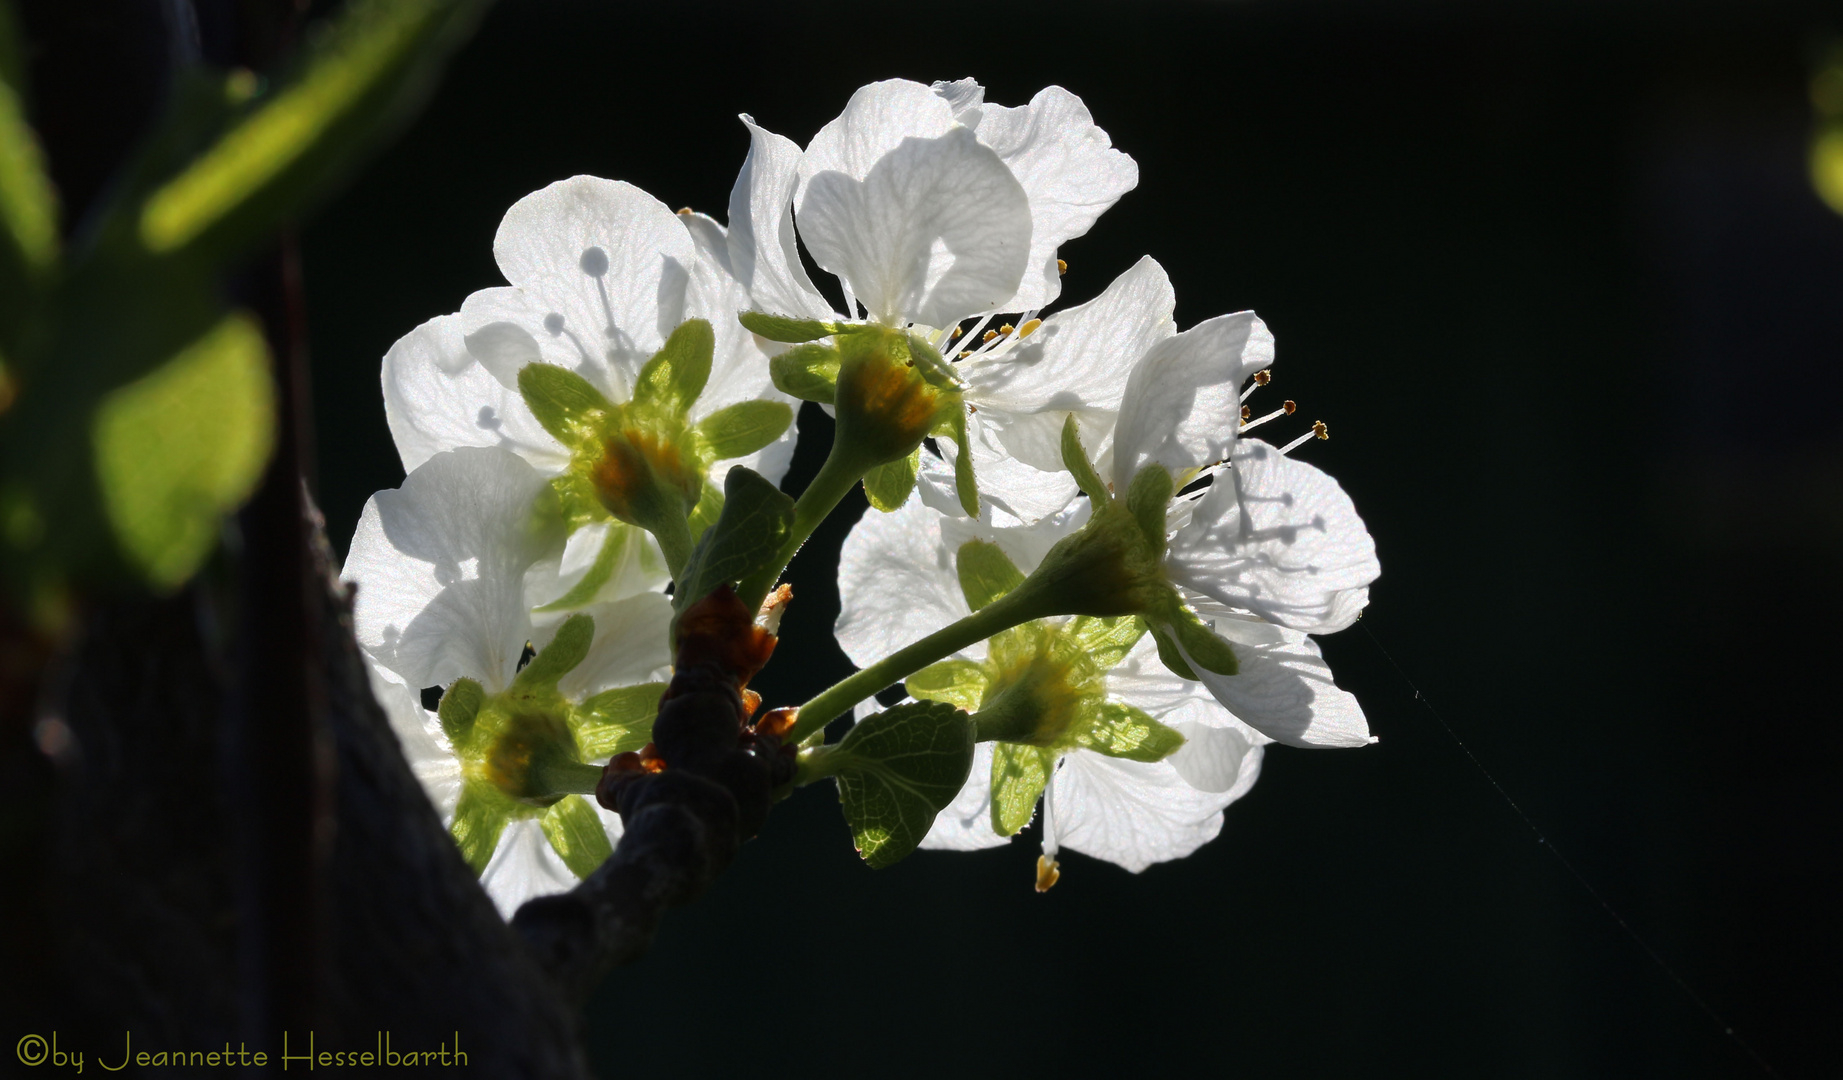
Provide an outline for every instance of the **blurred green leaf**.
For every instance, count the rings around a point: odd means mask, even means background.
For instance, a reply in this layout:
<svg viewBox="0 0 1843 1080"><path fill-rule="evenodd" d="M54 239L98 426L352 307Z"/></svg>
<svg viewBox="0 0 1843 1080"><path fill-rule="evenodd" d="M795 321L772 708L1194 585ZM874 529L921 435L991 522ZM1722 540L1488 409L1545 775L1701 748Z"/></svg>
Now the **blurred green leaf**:
<svg viewBox="0 0 1843 1080"><path fill-rule="evenodd" d="M267 347L256 321L245 313L232 314L153 373L107 395L96 411L92 431L98 484L109 523L125 556L157 590L171 590L185 581L215 545L220 518L249 497L259 478L272 446L275 420Z"/></svg>
<svg viewBox="0 0 1843 1080"><path fill-rule="evenodd" d="M930 830L937 814L957 797L970 772L974 748L974 730L965 713L943 702L920 701L901 704L861 720L836 744L823 751L823 769L836 777L840 802L860 855L871 868L886 868L910 854Z"/></svg>

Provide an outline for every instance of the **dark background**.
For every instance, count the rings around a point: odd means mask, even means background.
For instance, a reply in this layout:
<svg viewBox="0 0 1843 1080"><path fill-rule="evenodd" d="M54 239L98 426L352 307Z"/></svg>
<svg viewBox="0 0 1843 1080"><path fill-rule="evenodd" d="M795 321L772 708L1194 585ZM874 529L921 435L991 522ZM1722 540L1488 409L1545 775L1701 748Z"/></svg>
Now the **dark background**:
<svg viewBox="0 0 1843 1080"><path fill-rule="evenodd" d="M603 1075L1200 1073L1250 1076L1763 1077L1740 1038L1787 1078L1843 1075L1838 915L1839 711L1829 691L1843 588L1843 221L1815 198L1806 174L1809 74L1843 19L1815 5L1727 4L1176 4L709 6L503 1L459 59L424 117L304 232L323 506L342 551L366 496L401 479L378 396L378 360L396 337L499 279L489 247L501 214L518 196L576 172L615 177L720 217L748 142L738 111L802 143L871 79L979 77L995 102L1020 105L1048 82L1075 90L1142 171L1141 185L1065 251L1067 302L1082 302L1149 251L1177 284L1180 325L1251 306L1278 335L1277 387L1336 436L1301 452L1351 491L1379 544L1384 571L1362 624L1322 644L1382 741L1361 751L1269 750L1264 778L1200 853L1136 876L1074 855L1051 895L1032 893L1033 843L970 855L925 852L886 872L860 866L828 787L801 790L705 898L670 917L648 957L611 978L587 1011L589 1046ZM838 604L829 569L859 498L793 564L797 594L778 658L757 684L772 704L797 702L850 669L828 635ZM1428 704L1661 961L1656 963L1527 827L1442 728ZM830 428L809 406L792 491L822 458ZM1737 1032L1699 1009L1672 971Z"/></svg>

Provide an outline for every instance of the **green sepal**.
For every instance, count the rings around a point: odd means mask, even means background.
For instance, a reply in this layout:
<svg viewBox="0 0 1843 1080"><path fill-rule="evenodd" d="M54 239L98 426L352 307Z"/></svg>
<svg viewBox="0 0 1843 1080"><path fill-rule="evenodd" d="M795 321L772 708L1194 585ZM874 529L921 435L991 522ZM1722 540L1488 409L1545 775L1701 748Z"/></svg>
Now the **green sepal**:
<svg viewBox="0 0 1843 1080"><path fill-rule="evenodd" d="M937 434L953 439L957 447L954 464L956 494L962 508L968 516L977 519L979 515L979 499L971 451L967 436L967 413L963 404L953 410L937 427Z"/></svg>
<svg viewBox="0 0 1843 1080"><path fill-rule="evenodd" d="M1082 747L1108 756L1149 763L1164 759L1183 745L1185 740L1181 734L1136 707L1117 701L1104 701L1087 723L1076 728L1075 743Z"/></svg>
<svg viewBox="0 0 1843 1080"><path fill-rule="evenodd" d="M892 512L901 507L913 490L918 474L921 449L919 445L910 455L874 467L865 474L863 482L866 497L872 507L881 512Z"/></svg>
<svg viewBox="0 0 1843 1080"><path fill-rule="evenodd" d="M647 363L636 380L633 399L635 406L662 408L677 415L684 415L700 395L708 382L714 355L714 331L708 321L694 318L681 323L672 333L662 347Z"/></svg>
<svg viewBox="0 0 1843 1080"><path fill-rule="evenodd" d="M561 597L533 610L542 613L575 609L590 603L613 576L615 569L624 558L629 543L642 543L640 529L615 520L611 525L594 562L584 576Z"/></svg>
<svg viewBox="0 0 1843 1080"><path fill-rule="evenodd" d="M718 410L700 422L695 429L704 440L711 460L721 460L742 457L756 452L774 443L793 422L793 409L784 402L759 400L752 400L734 404Z"/></svg>
<svg viewBox="0 0 1843 1080"><path fill-rule="evenodd" d="M985 666L973 661L947 658L910 675L904 686L910 696L919 699L946 703L971 713L979 708L990 682Z"/></svg>
<svg viewBox="0 0 1843 1080"><path fill-rule="evenodd" d="M1181 678L1194 682L1200 680L1166 632L1158 626L1147 626L1154 638L1159 658L1162 664L1170 671Z"/></svg>
<svg viewBox="0 0 1843 1080"><path fill-rule="evenodd" d="M462 678L457 680L444 691L439 702L437 712L441 726L450 743L458 747L468 739L485 696L482 685L473 679Z"/></svg>
<svg viewBox="0 0 1843 1080"><path fill-rule="evenodd" d="M1075 416L1072 412L1066 419L1061 436L1061 453L1065 468L1073 475L1082 491L1098 504L1105 503L1111 498L1111 494L1093 466L1082 443Z"/></svg>
<svg viewBox="0 0 1843 1080"><path fill-rule="evenodd" d="M461 851L464 860L477 876L484 872L496 849L501 835L510 817L511 803L495 793L482 791L476 785L464 783L459 797L450 831Z"/></svg>
<svg viewBox="0 0 1843 1080"><path fill-rule="evenodd" d="M681 613L690 605L723 584L734 584L772 562L794 525L794 501L763 476L743 466L733 467L726 478L723 507L716 524L706 530L675 582L673 601L675 613Z"/></svg>
<svg viewBox="0 0 1843 1080"><path fill-rule="evenodd" d="M770 374L774 385L783 392L798 399L829 405L834 403L841 360L839 350L834 346L815 343L794 346L770 359Z"/></svg>
<svg viewBox="0 0 1843 1080"><path fill-rule="evenodd" d="M1029 823L1059 755L1057 750L1002 742L995 744L991 775L991 821L994 831L1001 836L1011 837Z"/></svg>
<svg viewBox="0 0 1843 1080"><path fill-rule="evenodd" d="M868 717L854 726L841 741L815 754L823 771L836 777L841 805L859 854L870 867L879 869L896 863L913 851L931 828L937 815L959 794L970 772L974 750L973 729L964 712L941 702L920 701L902 704Z"/></svg>
<svg viewBox="0 0 1843 1080"><path fill-rule="evenodd" d="M1096 668L1105 673L1118 666L1146 632L1147 628L1143 620L1133 616L1110 617L1081 616L1072 620L1065 629Z"/></svg>
<svg viewBox="0 0 1843 1080"><path fill-rule="evenodd" d="M579 878L585 878L612 855L612 848L600 818L589 802L582 795L570 795L547 809L539 819L541 827L551 846L569 869Z"/></svg>
<svg viewBox="0 0 1843 1080"><path fill-rule="evenodd" d="M969 608L978 611L1017 588L1026 579L1006 553L994 543L977 539L968 541L960 547L956 557L958 579Z"/></svg>
<svg viewBox="0 0 1843 1080"><path fill-rule="evenodd" d="M584 759L599 759L643 747L651 738L652 725L667 683L649 683L612 689L589 697L571 711L569 722L574 731L580 753Z"/></svg>
<svg viewBox="0 0 1843 1080"><path fill-rule="evenodd" d="M719 519L724 503L723 492L706 478L698 501L687 521L687 528L694 543L701 538L705 531Z"/></svg>
<svg viewBox="0 0 1843 1080"><path fill-rule="evenodd" d="M517 380L524 402L546 432L567 446L574 446L599 427L603 418L613 413L616 407L597 389L578 373L554 364L537 362L528 364L519 370Z"/></svg>
<svg viewBox="0 0 1843 1080"><path fill-rule="evenodd" d="M587 614L576 614L564 621L552 639L516 676L509 691L514 694L545 690L554 692L558 680L578 666L586 657L594 637L594 621Z"/></svg>
<svg viewBox="0 0 1843 1080"><path fill-rule="evenodd" d="M1127 508L1151 547L1155 557L1162 558L1166 547L1166 532L1167 512L1175 491L1174 481L1167 469L1158 463L1151 463L1142 467L1130 484L1126 502Z"/></svg>
<svg viewBox="0 0 1843 1080"><path fill-rule="evenodd" d="M1164 617L1164 628L1177 643L1181 644L1193 667L1198 666L1218 674L1235 675L1239 671L1238 662L1231 645L1203 623L1198 615L1173 596L1166 610L1155 614L1152 618Z"/></svg>
<svg viewBox="0 0 1843 1080"><path fill-rule="evenodd" d="M834 334L842 328L839 323L806 319L755 311L745 311L738 314L739 322L753 333L773 341L788 343L804 343Z"/></svg>

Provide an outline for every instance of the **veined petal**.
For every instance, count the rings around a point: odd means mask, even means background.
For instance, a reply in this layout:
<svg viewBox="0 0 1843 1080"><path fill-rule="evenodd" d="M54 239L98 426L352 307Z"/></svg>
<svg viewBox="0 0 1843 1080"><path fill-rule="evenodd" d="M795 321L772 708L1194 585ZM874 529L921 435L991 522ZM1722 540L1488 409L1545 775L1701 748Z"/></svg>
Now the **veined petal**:
<svg viewBox="0 0 1843 1080"><path fill-rule="evenodd" d="M501 835L498 846L480 878L481 883L504 918L509 919L524 902L535 897L568 891L579 881L553 849L536 818L510 821ZM616 840L621 832L617 816L609 839Z"/></svg>
<svg viewBox="0 0 1843 1080"><path fill-rule="evenodd" d="M842 649L858 666L866 666L902 647L971 613L959 586L955 552L944 545L941 538L942 515L913 498L891 513L867 512L856 524L842 546L838 575L841 609L834 631Z"/></svg>
<svg viewBox="0 0 1843 1080"><path fill-rule="evenodd" d="M690 235L661 202L631 184L578 175L521 198L507 213L494 239L494 256L507 280L530 295L541 310L538 325L526 327L534 336L570 331L588 351L606 356L620 390L632 385L634 375L683 318L682 296L696 252Z"/></svg>
<svg viewBox="0 0 1843 1080"><path fill-rule="evenodd" d="M672 579L661 551L653 535L635 526L608 520L580 527L569 536L557 558L538 561L525 574L526 597L534 608L546 606L565 597L585 578L604 554L604 546L613 530L624 530L605 583L591 596L592 601L607 602L642 593L661 590Z"/></svg>
<svg viewBox="0 0 1843 1080"><path fill-rule="evenodd" d="M366 656L366 665L372 689L399 743L407 763L443 820L451 820L459 798L462 776L459 762L435 714L422 707L418 690L410 687Z"/></svg>
<svg viewBox="0 0 1843 1080"><path fill-rule="evenodd" d="M935 81L929 89L948 103L955 121L976 130L981 119L985 88L974 79L970 77L952 81Z"/></svg>
<svg viewBox="0 0 1843 1080"><path fill-rule="evenodd" d="M976 744L970 773L965 785L953 801L937 814L934 824L919 845L923 848L938 850L968 851L1001 846L1011 840L994 832L991 825L991 772L995 743L988 742Z"/></svg>
<svg viewBox="0 0 1843 1080"><path fill-rule="evenodd" d="M548 484L532 466L510 452L495 448L464 448L435 455L407 477L398 489L376 493L364 508L341 578L359 584L354 603L354 627L359 641L376 660L412 687L444 685L458 677L476 678L491 692L508 685L532 628L522 582L527 568L550 551L555 539L533 529L533 506Z"/></svg>
<svg viewBox="0 0 1843 1080"><path fill-rule="evenodd" d="M1067 241L1085 234L1098 217L1138 183L1138 166L1129 156L1112 148L1108 134L1096 124L1080 98L1059 86L1051 86L1039 91L1028 105L1014 108L985 104L978 111L977 134L980 141L995 150L1022 185L1029 199L1032 230L1028 268L1014 299L999 306L1004 310L1035 310L1059 296L1061 284L1056 250Z"/></svg>
<svg viewBox="0 0 1843 1080"><path fill-rule="evenodd" d="M1234 797L1226 793L1202 792L1188 784L1169 761L1144 763L1077 750L1065 755L1049 792L1060 845L1118 865L1136 873L1157 862L1186 856L1219 834L1223 821L1222 810Z"/></svg>
<svg viewBox="0 0 1843 1080"><path fill-rule="evenodd" d="M799 228L818 264L841 277L872 316L893 326L913 322L946 327L971 314L1000 306L1014 294L1025 268L1031 233L1028 198L1006 166L966 128L955 127L934 138L906 138L875 161L861 179L838 169L812 173L802 187L797 210ZM927 94L944 112L946 104Z"/></svg>
<svg viewBox="0 0 1843 1080"><path fill-rule="evenodd" d="M1225 459L1234 444L1240 416L1240 390L1247 377L1273 363L1273 337L1266 327L1251 311L1216 317L1156 344L1132 370L1123 397L1113 452L1112 480L1117 490L1125 491L1139 468L1154 461L1176 473Z"/></svg>
<svg viewBox="0 0 1843 1080"><path fill-rule="evenodd" d="M998 545L1022 573L1029 574L1040 564L1051 547L1086 523L1091 514L1091 505L1087 500L1070 498L1052 512L1026 519L983 506L980 518L975 520L958 514L945 516L939 524L941 543L954 553L968 541L976 539ZM951 491L951 462L928 463L924 454L924 473L929 474L930 490Z"/></svg>
<svg viewBox="0 0 1843 1080"><path fill-rule="evenodd" d="M620 600L593 605L581 610L594 620L595 632L586 658L557 682L558 690L571 700L579 700L615 687L636 685L661 679L669 673L671 659L668 643L668 631L673 614L670 598L661 593L645 593Z"/></svg>
<svg viewBox="0 0 1843 1080"><path fill-rule="evenodd" d="M751 134L751 149L730 195L727 246L731 271L752 299L752 307L773 313L824 320L835 317L830 305L814 287L799 257L793 214L794 191L799 178L800 150L792 141L759 127L747 114L740 116Z"/></svg>
<svg viewBox="0 0 1843 1080"><path fill-rule="evenodd" d="M497 446L512 451L547 473L560 472L568 462L567 453L532 417L514 383L510 388L477 362L467 349L458 314L431 319L397 341L384 358L381 375L387 420L407 474L437 453L465 446Z"/></svg>
<svg viewBox="0 0 1843 1080"><path fill-rule="evenodd" d="M1227 726L1213 726L1196 721L1183 721L1172 725L1187 741L1167 760L1188 784L1199 791L1220 793L1232 800L1246 793L1258 778L1267 739L1238 723Z"/></svg>
<svg viewBox="0 0 1843 1080"><path fill-rule="evenodd" d="M1331 672L1313 641L1300 631L1284 630L1285 640L1276 646L1235 646L1240 673L1232 676L1219 675L1191 662L1192 667L1212 694L1242 722L1278 742L1302 747L1357 747L1374 742L1356 697L1336 686Z"/></svg>
<svg viewBox="0 0 1843 1080"><path fill-rule="evenodd" d="M799 186L795 201L803 198L806 185L819 173L833 171L859 181L865 179L880 160L909 138L930 139L944 134L955 125L951 106L929 88L913 81L894 79L869 84L855 91L841 114L821 128L809 144L799 164Z"/></svg>
<svg viewBox="0 0 1843 1080"><path fill-rule="evenodd" d="M1080 491L1075 481L1066 470L1047 471L1028 465L1004 451L980 413L970 417L967 429L981 500L982 518L998 525L1030 524L1065 510ZM959 450L951 440L938 441L939 458L924 451L917 484L918 496L929 505L952 517L965 515L959 500L953 470Z"/></svg>
<svg viewBox="0 0 1843 1080"><path fill-rule="evenodd" d="M1188 524L1172 537L1165 565L1173 581L1233 607L1246 609L1283 626L1311 633L1331 633L1353 624L1367 602L1367 587L1380 573L1374 544L1352 502L1334 479L1311 465L1283 455L1263 441L1248 438L1235 446L1232 469L1219 474L1196 508Z"/></svg>
<svg viewBox="0 0 1843 1080"><path fill-rule="evenodd" d="M464 345L471 359L512 394L519 395L518 372L529 362L548 362L579 373L615 402L631 396L634 369L624 360L618 361L599 332L584 331L584 316L565 314L536 293L511 286L479 290L467 296L458 314Z"/></svg>

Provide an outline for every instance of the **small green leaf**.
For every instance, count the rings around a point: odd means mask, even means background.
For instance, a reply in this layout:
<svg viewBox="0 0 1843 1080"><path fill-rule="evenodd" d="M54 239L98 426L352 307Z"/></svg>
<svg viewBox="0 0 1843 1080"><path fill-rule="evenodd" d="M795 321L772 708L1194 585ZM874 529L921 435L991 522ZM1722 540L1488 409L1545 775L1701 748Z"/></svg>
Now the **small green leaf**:
<svg viewBox="0 0 1843 1080"><path fill-rule="evenodd" d="M913 851L931 828L938 813L958 795L970 771L974 748L973 729L964 713L945 703L912 701L863 719L825 753L827 770L836 776L841 805L860 855L872 869L890 866Z"/></svg>
<svg viewBox="0 0 1843 1080"><path fill-rule="evenodd" d="M915 485L918 472L921 449L918 445L911 455L873 467L866 473L863 481L865 494L871 506L881 512L892 512L905 503Z"/></svg>
<svg viewBox="0 0 1843 1080"><path fill-rule="evenodd" d="M953 439L958 449L954 462L956 494L962 508L968 516L977 519L979 515L979 498L971 452L966 433L967 412L963 405L954 409L942 426L941 434Z"/></svg>
<svg viewBox="0 0 1843 1080"><path fill-rule="evenodd" d="M1182 678L1193 682L1200 680L1166 632L1158 626L1149 626L1149 631L1154 638L1160 661L1168 670Z"/></svg>
<svg viewBox="0 0 1843 1080"><path fill-rule="evenodd" d="M949 659L935 663L910 676L904 685L910 696L920 699L947 703L970 713L979 709L990 681L983 665L972 661Z"/></svg>
<svg viewBox="0 0 1843 1080"><path fill-rule="evenodd" d="M638 750L650 741L652 724L667 683L649 683L616 688L589 697L571 711L570 719L582 759L600 759L630 750Z"/></svg>
<svg viewBox="0 0 1843 1080"><path fill-rule="evenodd" d="M1098 670L1106 672L1119 665L1146 632L1144 621L1132 616L1109 617L1079 616L1067 625L1066 631Z"/></svg>
<svg viewBox="0 0 1843 1080"><path fill-rule="evenodd" d="M1136 707L1118 701L1106 701L1101 704L1093 721L1080 729L1075 741L1082 747L1109 756L1144 762L1154 762L1164 759L1184 744L1184 736Z"/></svg>
<svg viewBox="0 0 1843 1080"><path fill-rule="evenodd" d="M517 377L520 391L527 406L546 431L565 445L574 445L586 430L593 430L601 417L613 412L615 408L600 391L579 374L557 365L539 362L528 364L519 370Z"/></svg>
<svg viewBox="0 0 1843 1080"><path fill-rule="evenodd" d="M840 324L753 311L739 312L738 318L741 324L753 333L773 341L789 343L800 343L812 341L836 333L840 328Z"/></svg>
<svg viewBox="0 0 1843 1080"><path fill-rule="evenodd" d="M116 540L128 559L156 589L170 590L184 583L215 545L222 516L244 501L255 486L268 459L274 432L274 407L265 340L253 317L233 313L153 372L108 394L98 408L91 428L99 486Z"/></svg>
<svg viewBox="0 0 1843 1080"><path fill-rule="evenodd" d="M674 589L674 610L680 612L724 583L733 584L771 563L793 527L794 501L760 474L738 465L726 477L723 508L717 522L704 533L679 576Z"/></svg>
<svg viewBox="0 0 1843 1080"><path fill-rule="evenodd" d="M828 405L834 402L841 361L840 352L833 346L814 343L795 346L773 357L770 362L771 379L777 388L793 397Z"/></svg>
<svg viewBox="0 0 1843 1080"><path fill-rule="evenodd" d="M578 666L586 658L593 641L595 628L593 619L588 614L576 614L564 621L554 636L515 677L511 690L529 692L539 690L555 691L558 680Z"/></svg>
<svg viewBox="0 0 1843 1080"><path fill-rule="evenodd" d="M510 817L510 802L494 792L484 791L474 784L464 784L456 806L455 814L450 830L460 849L464 859L476 875L483 873L495 852L501 835Z"/></svg>
<svg viewBox="0 0 1843 1080"><path fill-rule="evenodd" d="M1095 470L1082 443L1075 416L1072 412L1066 419L1061 436L1061 452L1064 465L1077 481L1080 488L1097 504L1104 504L1111 498L1111 494Z"/></svg>
<svg viewBox="0 0 1843 1080"><path fill-rule="evenodd" d="M714 351L714 330L704 319L689 319L674 330L660 350L644 366L636 382L633 399L636 404L657 406L679 415L686 413L705 388L710 374Z"/></svg>
<svg viewBox="0 0 1843 1080"><path fill-rule="evenodd" d="M1001 742L995 744L991 776L992 797L991 818L994 831L1001 836L1012 836L1029 823L1034 814L1036 805L1059 756L1056 750L1025 745Z"/></svg>
<svg viewBox="0 0 1843 1080"><path fill-rule="evenodd" d="M1024 582L1024 576L1002 549L992 542L971 539L961 546L957 554L958 579L965 597L972 611L978 611L1007 594Z"/></svg>
<svg viewBox="0 0 1843 1080"><path fill-rule="evenodd" d="M1127 498L1127 507L1157 557L1163 557L1166 545L1166 528L1167 512L1175 489L1173 480L1168 470L1160 464L1150 463L1141 468L1131 482Z"/></svg>
<svg viewBox="0 0 1843 1080"><path fill-rule="evenodd" d="M613 854L601 818L582 795L569 795L546 810L540 819L542 830L552 847L571 871L579 878L585 878Z"/></svg>
<svg viewBox="0 0 1843 1080"><path fill-rule="evenodd" d="M1192 611L1174 598L1163 614L1167 620L1162 628L1181 646L1193 666L1200 666L1217 674L1234 675L1238 673L1238 661L1230 643L1219 636Z"/></svg>
<svg viewBox="0 0 1843 1080"><path fill-rule="evenodd" d="M742 457L756 452L774 443L793 422L793 410L785 402L753 400L738 403L716 411L699 423L696 429L705 440L714 461Z"/></svg>
<svg viewBox="0 0 1843 1080"><path fill-rule="evenodd" d="M541 613L568 610L584 606L591 602L612 577L626 555L629 543L640 543L641 533L636 527L617 521L611 524L594 562L584 576L561 597L534 610Z"/></svg>
<svg viewBox="0 0 1843 1080"><path fill-rule="evenodd" d="M459 746L467 741L485 696L482 685L473 679L462 678L457 680L444 691L438 705L438 717L443 730L452 745Z"/></svg>

